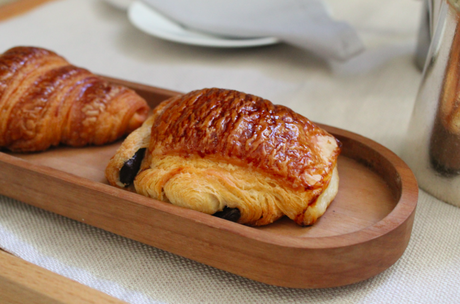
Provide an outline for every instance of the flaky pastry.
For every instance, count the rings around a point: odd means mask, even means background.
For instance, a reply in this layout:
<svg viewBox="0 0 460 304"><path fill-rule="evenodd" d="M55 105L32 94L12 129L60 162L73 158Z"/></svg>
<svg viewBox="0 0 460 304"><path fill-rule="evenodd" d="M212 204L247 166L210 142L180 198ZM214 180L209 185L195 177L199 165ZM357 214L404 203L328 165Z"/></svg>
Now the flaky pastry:
<svg viewBox="0 0 460 304"><path fill-rule="evenodd" d="M140 194L187 208L218 216L244 224L258 226L272 223L284 215L303 226L313 224L326 210L338 191L337 159L340 152L340 144L338 140L306 118L283 106L273 104L266 99L232 90L211 88L173 97L160 104L142 126L127 137L109 163L106 170L106 176L110 184L122 188L132 187Z"/></svg>
<svg viewBox="0 0 460 304"><path fill-rule="evenodd" d="M51 51L42 48L32 47L15 47L4 52L0 57L0 148L23 152L44 150L61 143L69 146L99 145L114 141L122 136L131 132L140 126L148 116L149 108L146 102L132 90L122 86L111 84L87 70L72 65L62 57Z"/></svg>

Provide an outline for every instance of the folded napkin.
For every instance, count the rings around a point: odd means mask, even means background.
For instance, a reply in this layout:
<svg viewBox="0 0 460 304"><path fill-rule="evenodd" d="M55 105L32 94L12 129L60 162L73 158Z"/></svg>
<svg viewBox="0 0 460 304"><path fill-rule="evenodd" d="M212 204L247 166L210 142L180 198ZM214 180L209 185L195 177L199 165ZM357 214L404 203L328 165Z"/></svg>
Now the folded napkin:
<svg viewBox="0 0 460 304"><path fill-rule="evenodd" d="M325 59L346 60L361 52L364 46L356 31L347 23L333 20L322 0L244 0L172 0L168 1L158 0L142 0L156 10L176 22L191 29L225 37L236 38L275 37L284 42L310 51Z"/></svg>

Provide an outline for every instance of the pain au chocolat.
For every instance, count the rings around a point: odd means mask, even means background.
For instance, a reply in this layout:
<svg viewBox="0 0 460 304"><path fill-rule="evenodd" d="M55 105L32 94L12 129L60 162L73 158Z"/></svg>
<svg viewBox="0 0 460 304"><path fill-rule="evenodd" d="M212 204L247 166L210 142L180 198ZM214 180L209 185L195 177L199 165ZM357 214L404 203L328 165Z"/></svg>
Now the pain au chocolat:
<svg viewBox="0 0 460 304"><path fill-rule="evenodd" d="M125 87L111 84L87 70L70 64L67 60L53 52L42 48L32 47L14 47L0 55L0 148L22 152L41 151L60 144L72 146L99 145L114 141L138 128L148 116L149 108L146 102L133 91Z"/></svg>
<svg viewBox="0 0 460 304"><path fill-rule="evenodd" d="M330 134L287 107L276 105L265 99L233 90L212 88L199 90L171 98L161 103L143 125L126 138L106 168L106 176L110 184L122 188L132 188L137 193L176 205L214 215L245 224L255 226L270 224L285 215L301 226L313 224L326 210L338 191L337 159L340 152L340 142Z"/></svg>

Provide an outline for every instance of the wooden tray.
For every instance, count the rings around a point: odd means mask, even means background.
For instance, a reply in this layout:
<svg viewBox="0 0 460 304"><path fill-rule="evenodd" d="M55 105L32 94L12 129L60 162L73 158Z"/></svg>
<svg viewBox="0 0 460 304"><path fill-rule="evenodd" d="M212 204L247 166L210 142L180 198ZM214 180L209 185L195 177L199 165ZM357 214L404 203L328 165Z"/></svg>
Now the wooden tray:
<svg viewBox="0 0 460 304"><path fill-rule="evenodd" d="M38 207L117 234L257 281L280 286L299 288L319 288L341 286L367 279L385 270L397 261L406 248L410 237L418 195L418 186L412 173L405 163L392 152L371 140L350 132L327 126L322 126L342 141L343 147L338 166L340 178L339 193L322 218L314 226L301 228L288 219L282 219L271 225L259 228L248 227L198 212L178 207L107 185L104 175L105 166L121 142L99 147L73 148L61 147L44 152L26 154L0 153L0 193ZM133 88L154 107L162 100L179 93L111 78L106 79Z"/></svg>

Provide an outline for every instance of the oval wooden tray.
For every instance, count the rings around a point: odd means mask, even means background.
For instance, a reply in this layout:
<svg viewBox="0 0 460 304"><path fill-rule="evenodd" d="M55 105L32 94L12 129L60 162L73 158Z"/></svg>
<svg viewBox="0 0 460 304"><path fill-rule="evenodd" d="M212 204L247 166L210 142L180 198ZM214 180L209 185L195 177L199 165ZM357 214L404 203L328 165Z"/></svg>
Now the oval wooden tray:
<svg viewBox="0 0 460 304"><path fill-rule="evenodd" d="M343 147L338 166L340 178L339 193L322 218L312 227L299 227L288 219L283 219L271 225L259 228L248 227L208 215L178 207L109 186L104 178L104 168L121 142L100 147L74 148L61 147L40 153L24 154L0 153L0 193L38 207L197 261L258 281L273 285L298 288L320 288L347 285L372 277L394 264L406 249L411 233L418 194L418 188L415 178L406 164L391 151L371 140L347 131L327 126L322 126L342 141ZM154 107L162 100L179 93L115 79L107 78L114 82L124 84L138 91Z"/></svg>

